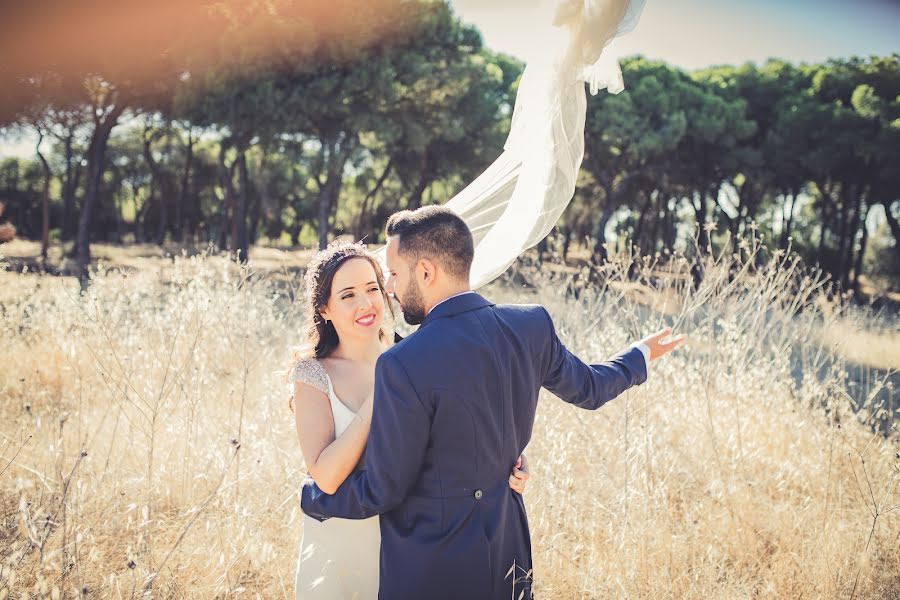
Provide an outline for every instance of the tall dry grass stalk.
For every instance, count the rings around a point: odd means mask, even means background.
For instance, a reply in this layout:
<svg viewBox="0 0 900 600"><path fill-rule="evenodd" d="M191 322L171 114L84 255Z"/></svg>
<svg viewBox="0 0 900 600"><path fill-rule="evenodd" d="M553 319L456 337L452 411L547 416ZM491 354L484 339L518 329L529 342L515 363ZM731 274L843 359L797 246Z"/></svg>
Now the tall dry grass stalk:
<svg viewBox="0 0 900 600"><path fill-rule="evenodd" d="M485 292L499 302L541 302L551 310L562 338L581 356L598 360L666 323L691 336L691 345L651 365L649 380L593 414L572 408L548 395L542 400L528 457L533 474L526 496L533 539L537 594L543 598L891 598L900 587L898 449L888 371L854 386L835 330L894 335L862 315L826 309L820 280L803 276L794 260L782 256L762 262L757 246L745 245L737 254L712 257L696 269L679 256L659 268L654 259L619 256L599 271L577 273L527 266ZM76 280L0 273L0 554L0 597L289 598L302 522L295 494L304 471L280 372L302 326L291 288L214 256L198 256L131 273L98 271L87 294L80 296Z"/></svg>

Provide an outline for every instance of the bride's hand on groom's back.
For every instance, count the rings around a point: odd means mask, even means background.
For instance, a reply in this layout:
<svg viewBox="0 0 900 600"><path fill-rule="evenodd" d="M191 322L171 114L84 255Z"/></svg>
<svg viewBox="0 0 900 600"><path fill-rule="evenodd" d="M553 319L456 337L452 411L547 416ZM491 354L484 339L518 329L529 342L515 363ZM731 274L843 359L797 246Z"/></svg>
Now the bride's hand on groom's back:
<svg viewBox="0 0 900 600"><path fill-rule="evenodd" d="M524 454L522 454L513 466L509 478L509 487L521 495L524 491L526 483L529 477L528 466Z"/></svg>

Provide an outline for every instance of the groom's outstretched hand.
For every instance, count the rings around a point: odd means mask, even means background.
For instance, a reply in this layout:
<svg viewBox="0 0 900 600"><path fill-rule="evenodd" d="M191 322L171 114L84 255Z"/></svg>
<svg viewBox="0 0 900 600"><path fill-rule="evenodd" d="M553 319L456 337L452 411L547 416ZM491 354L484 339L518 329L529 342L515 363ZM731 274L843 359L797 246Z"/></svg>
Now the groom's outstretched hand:
<svg viewBox="0 0 900 600"><path fill-rule="evenodd" d="M653 360L660 358L686 342L687 338L682 334L675 336L671 336L672 332L672 327L665 327L665 328L642 339L641 342L645 344L650 350L650 359ZM671 338L665 341L665 338Z"/></svg>

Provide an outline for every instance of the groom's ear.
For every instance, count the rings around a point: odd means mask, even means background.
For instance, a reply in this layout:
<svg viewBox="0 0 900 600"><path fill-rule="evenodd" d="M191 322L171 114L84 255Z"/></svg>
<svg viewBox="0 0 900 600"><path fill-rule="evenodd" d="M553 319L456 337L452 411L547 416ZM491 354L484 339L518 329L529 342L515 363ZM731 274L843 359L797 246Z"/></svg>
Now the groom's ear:
<svg viewBox="0 0 900 600"><path fill-rule="evenodd" d="M423 283L427 285L432 283L434 281L437 269L434 262L427 258L423 258L419 260L418 266Z"/></svg>

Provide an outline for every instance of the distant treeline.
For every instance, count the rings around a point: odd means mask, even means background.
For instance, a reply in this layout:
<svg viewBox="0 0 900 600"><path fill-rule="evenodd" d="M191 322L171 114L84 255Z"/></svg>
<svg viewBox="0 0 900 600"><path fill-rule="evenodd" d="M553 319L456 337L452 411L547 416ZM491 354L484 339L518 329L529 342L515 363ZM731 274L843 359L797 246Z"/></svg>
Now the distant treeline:
<svg viewBox="0 0 900 600"><path fill-rule="evenodd" d="M486 167L503 149L522 64L484 47L478 30L461 23L445 2L388 0L314 2L227 0L213 3L162 0L117 22L90 18L112 2L91 2L79 13L65 3L45 1L17 13L16 35L0 44L0 93L0 124L11 137L25 131L38 135L34 159L0 161L0 201L22 237L71 239L83 273L90 262L90 241L213 243L242 252L256 242L320 245L341 232L376 242L387 216L398 209L445 201ZM691 72L636 56L623 62L626 92L588 97L585 158L576 198L557 226L565 244L588 237L596 240L595 257L602 260L610 231L650 252L670 250L696 234L700 253L723 245L727 235L763 238L771 248L792 248L830 273L844 289L857 286L860 273L897 276L900 265L900 55L799 65L773 60L762 65L722 66ZM883 227L872 236L864 223L871 210L883 211Z"/></svg>

